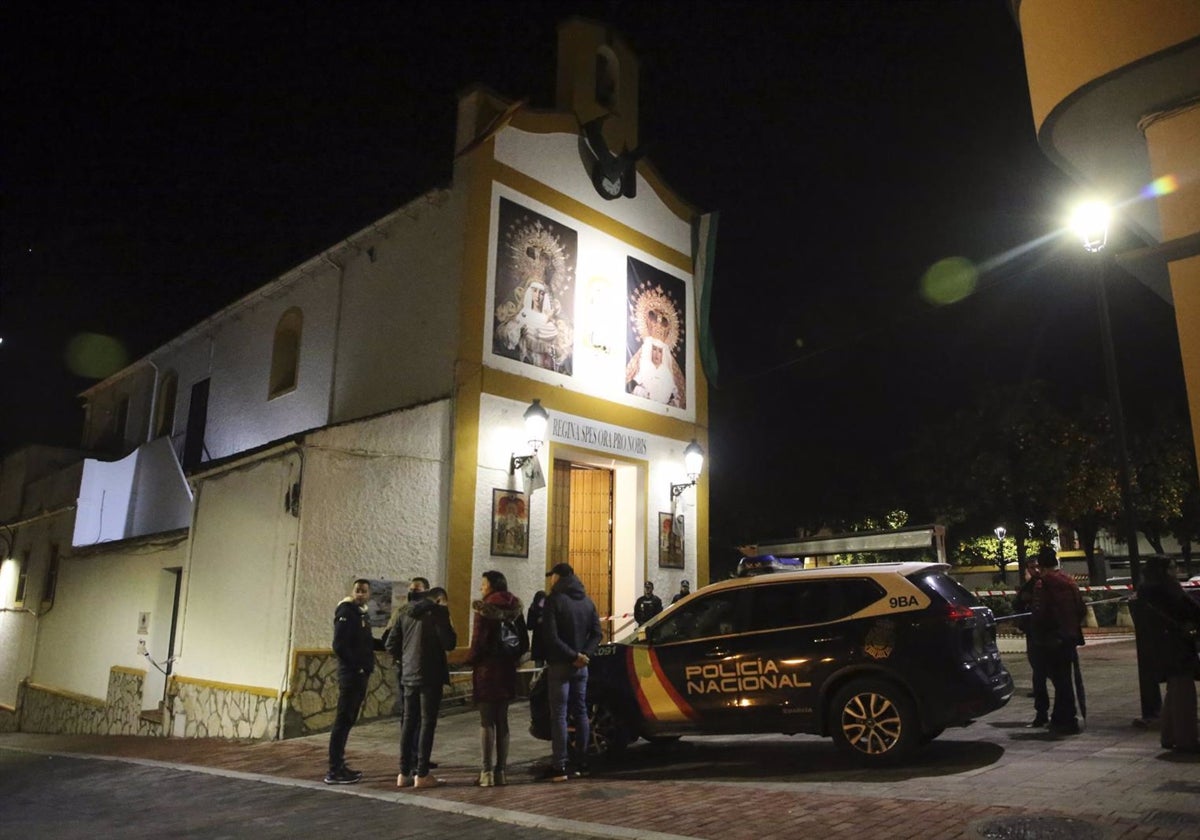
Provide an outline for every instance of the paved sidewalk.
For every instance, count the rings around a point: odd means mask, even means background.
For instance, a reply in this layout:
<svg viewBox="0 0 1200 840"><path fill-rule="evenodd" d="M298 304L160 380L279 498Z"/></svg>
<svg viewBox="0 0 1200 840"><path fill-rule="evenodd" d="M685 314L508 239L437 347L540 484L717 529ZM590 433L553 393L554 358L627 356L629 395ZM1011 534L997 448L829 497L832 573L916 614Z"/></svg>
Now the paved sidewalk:
<svg viewBox="0 0 1200 840"><path fill-rule="evenodd" d="M825 738L774 736L687 738L673 745L634 744L621 760L600 768L594 777L557 785L535 782L530 772L548 758L548 745L527 735L527 705L515 704L510 713L513 728L509 787L488 789L473 787L479 731L470 711L441 718L434 751L447 787L426 791L396 790L398 724L389 720L356 727L351 736L347 757L366 774L362 783L343 791L467 815L613 837L680 837L761 840L816 834L822 838L1059 837L1200 838L1200 760L1160 750L1157 731L1133 728L1138 706L1132 641L1104 640L1080 649L1090 709L1085 734L1061 739L1023 725L1032 716L1028 667L1021 653L1004 654L1018 686L1011 704L966 728L947 731L902 768L868 771L853 767ZM250 742L86 736L0 735L0 748L67 754L106 755L245 774L309 786L322 794L327 735L278 742ZM1046 833L1012 833L1021 818L1041 820ZM1009 832L995 833L993 821L1000 821Z"/></svg>

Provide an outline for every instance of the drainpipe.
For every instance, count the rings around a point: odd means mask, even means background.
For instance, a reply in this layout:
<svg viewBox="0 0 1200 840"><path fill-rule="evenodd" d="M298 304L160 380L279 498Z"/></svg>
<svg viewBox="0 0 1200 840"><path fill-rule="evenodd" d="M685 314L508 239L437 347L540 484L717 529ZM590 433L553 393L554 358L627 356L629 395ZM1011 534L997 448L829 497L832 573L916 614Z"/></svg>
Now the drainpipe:
<svg viewBox="0 0 1200 840"><path fill-rule="evenodd" d="M333 259L327 250L321 257L338 272L336 305L335 306L335 321L333 333L333 341L326 423L333 423L336 401L336 384L338 365L338 351L340 342L345 270L345 266Z"/></svg>
<svg viewBox="0 0 1200 840"><path fill-rule="evenodd" d="M291 561L293 565L289 581L290 591L288 599L288 631L285 649L287 658L285 666L284 681L280 695L280 702L276 722L276 729L273 740L282 740L287 709L292 700L289 694L293 656L294 626L298 588L298 580L301 550L301 521L298 513L296 525L296 537ZM299 460L297 480L303 488L304 459L305 449L301 446L295 450Z"/></svg>
<svg viewBox="0 0 1200 840"><path fill-rule="evenodd" d="M150 443L154 438L156 423L156 408L159 396L160 371L157 365L151 360L147 358L146 361L154 369L154 380L151 398L147 430L145 442Z"/></svg>

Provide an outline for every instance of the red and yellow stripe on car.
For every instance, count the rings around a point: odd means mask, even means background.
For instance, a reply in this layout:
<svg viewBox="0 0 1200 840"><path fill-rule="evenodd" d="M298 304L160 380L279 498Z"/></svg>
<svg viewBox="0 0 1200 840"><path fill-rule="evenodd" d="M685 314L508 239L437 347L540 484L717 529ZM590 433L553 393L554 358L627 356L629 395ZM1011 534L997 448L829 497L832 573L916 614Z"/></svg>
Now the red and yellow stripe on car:
<svg viewBox="0 0 1200 840"><path fill-rule="evenodd" d="M697 713L684 699L664 674L656 654L653 650L644 646L631 646L626 649L627 662L630 684L634 686L641 713L645 719L663 722L674 722L697 719Z"/></svg>

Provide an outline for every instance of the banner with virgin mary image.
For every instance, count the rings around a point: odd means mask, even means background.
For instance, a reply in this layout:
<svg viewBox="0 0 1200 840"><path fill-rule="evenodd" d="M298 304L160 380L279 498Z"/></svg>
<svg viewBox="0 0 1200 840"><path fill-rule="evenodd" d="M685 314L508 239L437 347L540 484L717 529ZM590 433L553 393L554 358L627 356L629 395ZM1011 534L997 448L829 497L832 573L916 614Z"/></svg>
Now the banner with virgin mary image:
<svg viewBox="0 0 1200 840"><path fill-rule="evenodd" d="M578 242L577 231L502 197L499 201L496 271L494 282L494 313L492 353L569 376L573 374L573 301Z"/></svg>
<svg viewBox="0 0 1200 840"><path fill-rule="evenodd" d="M627 334L626 392L654 402L683 409L687 407L685 313L686 290L684 281L631 257L627 257L627 281L629 322Z"/></svg>

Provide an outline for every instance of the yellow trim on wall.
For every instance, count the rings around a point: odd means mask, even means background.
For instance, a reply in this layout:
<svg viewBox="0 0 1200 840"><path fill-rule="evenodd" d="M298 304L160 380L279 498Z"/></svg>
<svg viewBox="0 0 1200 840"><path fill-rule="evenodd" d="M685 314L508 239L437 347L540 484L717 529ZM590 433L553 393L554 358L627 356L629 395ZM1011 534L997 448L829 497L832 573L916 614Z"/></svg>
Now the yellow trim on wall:
<svg viewBox="0 0 1200 840"><path fill-rule="evenodd" d="M452 621L457 628L470 628L470 598L462 595L473 591L471 576L474 552L475 516L478 456L484 325L490 231L491 181L489 162L494 157L494 139L490 139L459 160L455 175L465 181L464 250L462 288L460 300L459 349L455 372L455 389L452 401L453 422L452 431L453 460L450 498L446 588L452 593L459 593L450 602Z"/></svg>
<svg viewBox="0 0 1200 840"><path fill-rule="evenodd" d="M276 689L254 686L242 685L191 677L173 675L171 678L173 682L201 687L211 688L229 691L235 691L263 697L280 698L280 692Z"/></svg>
<svg viewBox="0 0 1200 840"><path fill-rule="evenodd" d="M548 410L564 412L633 430L687 442L695 436L704 447L706 435L698 424L685 419L668 417L526 378L492 368L483 368L482 391L488 394L527 403L538 397Z"/></svg>
<svg viewBox="0 0 1200 840"><path fill-rule="evenodd" d="M96 698L67 690L35 683L29 681L26 688L61 697L71 700L102 708L107 706L107 700Z"/></svg>
<svg viewBox="0 0 1200 840"><path fill-rule="evenodd" d="M553 134L558 133L578 136L581 131L578 119L571 113L552 111L540 111L527 109L518 110L509 123L513 128L531 133L544 134ZM638 174L644 179L673 214L689 224L699 211L679 196L666 183L653 165L645 157L635 163Z"/></svg>
<svg viewBox="0 0 1200 840"><path fill-rule="evenodd" d="M664 244L574 199L519 171L499 162L493 162L495 181L509 187L562 213L685 272L691 273L693 269L691 257Z"/></svg>
<svg viewBox="0 0 1200 840"><path fill-rule="evenodd" d="M140 669L124 666L115 665L110 668L110 672L115 672L135 676L145 677L148 672L144 669Z"/></svg>
<svg viewBox="0 0 1200 840"><path fill-rule="evenodd" d="M10 706L6 704L0 703L0 712L15 713L17 710L15 706Z"/></svg>

